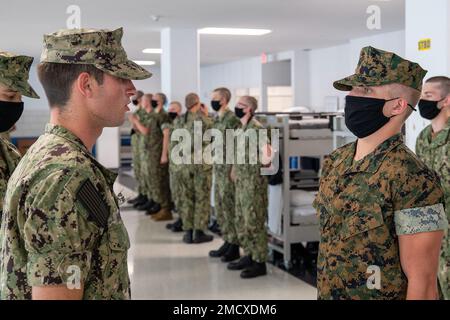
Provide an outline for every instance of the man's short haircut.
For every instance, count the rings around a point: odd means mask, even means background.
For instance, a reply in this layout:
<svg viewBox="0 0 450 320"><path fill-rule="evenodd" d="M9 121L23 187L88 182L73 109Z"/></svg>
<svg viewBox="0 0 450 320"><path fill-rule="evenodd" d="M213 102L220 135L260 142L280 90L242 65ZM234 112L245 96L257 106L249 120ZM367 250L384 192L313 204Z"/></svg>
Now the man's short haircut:
<svg viewBox="0 0 450 320"><path fill-rule="evenodd" d="M450 78L445 76L435 76L437 77L432 77L427 80L426 79L426 83L436 83L440 85L441 93L442 93L442 97L445 97L450 94Z"/></svg>
<svg viewBox="0 0 450 320"><path fill-rule="evenodd" d="M178 108L179 106L181 110L182 108L182 104L178 101L173 101L169 104L174 104L178 106Z"/></svg>
<svg viewBox="0 0 450 320"><path fill-rule="evenodd" d="M192 107L200 102L200 98L199 97L196 93L189 93L185 98L185 105L187 110L191 109Z"/></svg>
<svg viewBox="0 0 450 320"><path fill-rule="evenodd" d="M80 64L69 64L44 62L39 64L37 69L38 73L38 77L43 87L51 108L56 107L63 108L69 100L71 96L73 84L81 73L86 72L96 80L100 85L103 84L104 72L96 68L92 65Z"/></svg>
<svg viewBox="0 0 450 320"><path fill-rule="evenodd" d="M230 102L231 98L231 92L228 88L222 87L218 87L220 88L216 88L213 92L217 92L223 98L225 98L227 105Z"/></svg>
<svg viewBox="0 0 450 320"><path fill-rule="evenodd" d="M158 93L154 94L160 96L162 100L162 104L165 105L167 101L167 98L165 94L163 93Z"/></svg>
<svg viewBox="0 0 450 320"><path fill-rule="evenodd" d="M241 98L245 100L249 107L251 107L253 113L257 110L258 106L258 102L257 99L252 96L242 96Z"/></svg>
<svg viewBox="0 0 450 320"><path fill-rule="evenodd" d="M399 83L395 83L386 85L388 87L391 94L391 98L403 98L413 107L417 105L420 99L421 93L421 92L417 90ZM413 111L413 109L412 108L408 106L406 110L405 119L406 119L410 116Z"/></svg>

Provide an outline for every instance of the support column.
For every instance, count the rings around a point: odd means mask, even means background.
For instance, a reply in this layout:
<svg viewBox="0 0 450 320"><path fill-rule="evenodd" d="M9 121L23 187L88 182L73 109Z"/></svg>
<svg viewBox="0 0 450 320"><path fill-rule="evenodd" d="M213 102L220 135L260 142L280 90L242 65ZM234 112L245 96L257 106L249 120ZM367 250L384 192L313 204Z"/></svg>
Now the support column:
<svg viewBox="0 0 450 320"><path fill-rule="evenodd" d="M196 29L186 29L166 28L161 31L161 46L162 50L161 63L161 88L163 93L165 93L170 101L180 101L184 106L184 99L187 93L194 92L200 94L199 90L200 86L200 80L199 36Z"/></svg>
<svg viewBox="0 0 450 320"><path fill-rule="evenodd" d="M419 63L424 69L429 70L425 79L435 76L450 76L450 2L446 0L422 1L424 0L406 0L405 5L405 24L406 58ZM406 124L406 145L414 151L416 139L421 130L431 122L421 118L419 112L413 112ZM431 48L420 52L418 42L423 39L430 39Z"/></svg>

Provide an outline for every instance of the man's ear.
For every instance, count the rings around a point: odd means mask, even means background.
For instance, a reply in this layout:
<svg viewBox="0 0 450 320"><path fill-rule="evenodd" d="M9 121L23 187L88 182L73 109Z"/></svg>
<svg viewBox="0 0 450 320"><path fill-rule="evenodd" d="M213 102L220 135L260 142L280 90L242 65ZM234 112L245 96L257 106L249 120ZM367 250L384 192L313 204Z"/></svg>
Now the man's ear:
<svg viewBox="0 0 450 320"><path fill-rule="evenodd" d="M91 77L89 73L85 72L81 72L76 80L76 88L80 93L83 96L87 98L91 98L93 94L93 86L94 82L93 77Z"/></svg>
<svg viewBox="0 0 450 320"><path fill-rule="evenodd" d="M450 107L450 92L443 101L443 106L446 107Z"/></svg>
<svg viewBox="0 0 450 320"><path fill-rule="evenodd" d="M401 114L408 108L409 108L407 100L403 98L399 98L397 99L392 101L392 104L390 112L390 116L395 116Z"/></svg>

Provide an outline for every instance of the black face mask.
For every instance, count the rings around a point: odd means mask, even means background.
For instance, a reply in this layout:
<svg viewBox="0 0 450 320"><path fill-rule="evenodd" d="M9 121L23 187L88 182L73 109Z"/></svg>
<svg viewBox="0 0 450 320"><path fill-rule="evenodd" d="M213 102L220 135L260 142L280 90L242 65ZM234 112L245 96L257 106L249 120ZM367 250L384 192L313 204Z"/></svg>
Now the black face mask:
<svg viewBox="0 0 450 320"><path fill-rule="evenodd" d="M420 115L424 118L430 120L432 120L437 117L441 110L437 107L437 104L445 99L444 97L443 99L442 99L438 101L433 101L421 99L418 104L419 108Z"/></svg>
<svg viewBox="0 0 450 320"><path fill-rule="evenodd" d="M168 114L171 119L173 120L179 115L175 112L169 112Z"/></svg>
<svg viewBox="0 0 450 320"><path fill-rule="evenodd" d="M138 100L132 100L132 104L136 106L138 105Z"/></svg>
<svg viewBox="0 0 450 320"><path fill-rule="evenodd" d="M10 130L19 119L23 113L24 103L22 102L12 102L0 101L0 132L6 132Z"/></svg>
<svg viewBox="0 0 450 320"><path fill-rule="evenodd" d="M235 108L235 115L239 118L241 119L242 118L247 114L242 110L244 109L236 107Z"/></svg>
<svg viewBox="0 0 450 320"><path fill-rule="evenodd" d="M211 103L212 109L217 112L218 111L220 110L221 106L220 101L212 100Z"/></svg>
<svg viewBox="0 0 450 320"><path fill-rule="evenodd" d="M154 109L158 107L158 102L156 100L152 100L151 103L153 109L154 107Z"/></svg>
<svg viewBox="0 0 450 320"><path fill-rule="evenodd" d="M345 111L345 124L352 133L359 138L367 137L377 131L387 123L391 119L383 115L383 108L386 102L394 100L398 98L388 100L365 97L351 96L346 96ZM412 106L408 104L413 110L415 110Z"/></svg>

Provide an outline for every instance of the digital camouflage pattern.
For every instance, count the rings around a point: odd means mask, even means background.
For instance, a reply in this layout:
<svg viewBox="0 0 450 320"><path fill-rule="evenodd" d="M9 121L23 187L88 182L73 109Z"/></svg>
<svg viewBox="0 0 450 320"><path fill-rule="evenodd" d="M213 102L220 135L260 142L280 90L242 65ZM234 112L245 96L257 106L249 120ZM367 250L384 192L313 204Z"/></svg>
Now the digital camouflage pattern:
<svg viewBox="0 0 450 320"><path fill-rule="evenodd" d="M38 94L34 90L28 82L29 76L29 71L31 66L34 59L31 57L21 55L17 55L12 53L6 52L0 50L0 83L9 88L20 93L25 96L32 98L39 98Z"/></svg>
<svg viewBox="0 0 450 320"><path fill-rule="evenodd" d="M443 204L444 200L438 177L404 145L401 135L397 134L381 144L371 153L359 161L353 161L356 149L356 142L343 146L332 153L324 162L318 195L313 204L318 212L320 223L320 241L317 268L317 286L319 299L405 299L407 291L407 279L401 267L398 236L402 235L447 229ZM368 266L380 267L381 289L368 289L367 282L372 273Z"/></svg>
<svg viewBox="0 0 450 320"><path fill-rule="evenodd" d="M268 213L268 183L267 176L261 175L261 170L262 166L259 160L254 164L250 161L249 152L250 149L248 135L249 130L254 130L259 134L258 130L265 128L253 117L246 126L241 127L242 131L237 135L236 142L236 156L245 152L245 162L239 165L237 158L234 165L235 177L235 212L236 218L235 223L239 244L243 249L246 255L250 255L254 261L261 263L267 261L268 249L268 244L266 224ZM246 141L242 145L238 141ZM245 140L239 137L240 136L245 136Z"/></svg>
<svg viewBox="0 0 450 320"><path fill-rule="evenodd" d="M128 234L121 218L118 206L118 200L113 191L113 185L117 175L100 165L76 136L61 126L48 124L44 133L31 147L19 164L10 179L5 200L2 228L2 248L0 260L0 290L2 299L31 299L31 286L46 286L67 284L74 273L71 268L79 268L81 281L84 286L84 299L130 299L130 285L127 267L127 252L130 245Z"/></svg>
<svg viewBox="0 0 450 320"><path fill-rule="evenodd" d="M168 164L163 165L160 163L163 146L163 130L169 126L171 121L167 113L163 109L158 113L154 111L150 112L143 118L141 123L150 130L149 134L143 136L143 144L145 151L144 157L145 179L147 187L148 197L152 199L162 207L160 208L169 208L171 200L170 195Z"/></svg>
<svg viewBox="0 0 450 320"><path fill-rule="evenodd" d="M233 112L226 108L223 113L218 115L214 122L213 127L222 133L223 141L223 164L216 164L215 162L213 167L214 173L214 208L217 220L220 227L223 239L228 242L234 244L238 244L238 239L236 230L235 203L235 187L233 182L230 178L230 173L232 168L232 164L226 164L226 129L236 129L241 125L240 121Z"/></svg>
<svg viewBox="0 0 450 320"><path fill-rule="evenodd" d="M440 178L441 183L445 196L445 204L447 219L450 222L450 120L449 120L446 127L442 131L438 132L434 138L432 136L432 129L431 125L427 126L419 135L416 141L416 152L419 158L431 169L435 171ZM440 265L438 277L441 290L443 296L446 300L450 300L450 248L449 229L447 229L442 244L440 259Z"/></svg>
<svg viewBox="0 0 450 320"><path fill-rule="evenodd" d="M119 28L113 31L104 29L65 29L49 34L44 35L44 48L41 57L41 62L72 64L87 64L92 65L105 72L116 77L125 79L138 80L149 78L152 74L132 61L127 58L127 54L122 46L121 40L123 35L123 29Z"/></svg>
<svg viewBox="0 0 450 320"><path fill-rule="evenodd" d="M358 64L355 71L355 74L340 80L334 82L334 86L337 90L346 91L350 91L353 86L380 86L395 83L402 84L417 90L421 92L422 86L422 82L427 72L418 64L407 60L400 57L394 53L377 49L370 46L362 48Z"/></svg>
<svg viewBox="0 0 450 320"><path fill-rule="evenodd" d="M171 154L177 144L175 140L173 142L171 138L169 141L169 168L170 186L171 196L176 208L179 208L183 205L180 202L180 190L179 188L180 170L182 167L182 165L178 165L174 163L173 159L171 156ZM169 127L170 131L170 137L171 137L174 130L181 128L181 120L179 119L183 116L177 116Z"/></svg>
<svg viewBox="0 0 450 320"><path fill-rule="evenodd" d="M194 164L194 152L192 152L191 159L190 164L183 164L180 166L178 184L180 206L178 209L182 218L184 230L200 230L205 231L208 225L211 208L210 204L210 200L212 165L204 163L200 164ZM212 120L199 112L195 113L187 111L184 115L180 117L180 129L185 129L190 134L192 150L194 150L194 122L199 121L202 125L202 137L206 130L212 128ZM203 153L203 149L210 143L203 141L203 148L198 151Z"/></svg>
<svg viewBox="0 0 450 320"><path fill-rule="evenodd" d="M6 192L8 180L19 162L21 157L18 151L14 145L2 137L0 137L0 227L1 225L2 211L3 206L3 202ZM0 251L1 249L1 240L0 242Z"/></svg>
<svg viewBox="0 0 450 320"><path fill-rule="evenodd" d="M138 193L145 195L147 194L146 190L145 181L146 180L142 178L146 175L145 174L142 169L143 163L142 155L144 146L143 143L143 135L138 131L140 130L135 130L135 133L131 137L132 156L134 175L138 184ZM144 108L140 107L134 113L138 118L140 122L144 116L146 112Z"/></svg>

